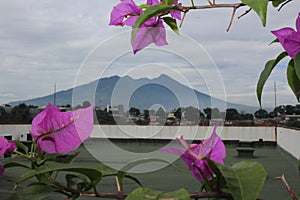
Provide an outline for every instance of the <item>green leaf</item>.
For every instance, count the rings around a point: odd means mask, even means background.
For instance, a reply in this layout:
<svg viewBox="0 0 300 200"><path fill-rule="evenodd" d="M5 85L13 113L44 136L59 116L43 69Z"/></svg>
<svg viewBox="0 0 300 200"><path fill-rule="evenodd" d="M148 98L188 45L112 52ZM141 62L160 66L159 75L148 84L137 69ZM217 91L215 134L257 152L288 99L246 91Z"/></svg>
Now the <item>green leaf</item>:
<svg viewBox="0 0 300 200"><path fill-rule="evenodd" d="M161 13L169 11L173 9L173 8L168 5L164 4L159 4L152 6L148 8L138 17L132 30L131 36L132 34L132 40L135 41L136 33L139 27L145 22L152 17L153 17Z"/></svg>
<svg viewBox="0 0 300 200"><path fill-rule="evenodd" d="M96 168L96 169L102 173L102 177L111 176L113 175L116 176L118 172L118 170L116 170L108 166L104 165L101 165Z"/></svg>
<svg viewBox="0 0 300 200"><path fill-rule="evenodd" d="M16 147L21 149L26 153L24 154L28 155L28 149L29 151L28 147L19 141L17 140L14 141L14 142L16 145Z"/></svg>
<svg viewBox="0 0 300 200"><path fill-rule="evenodd" d="M85 175L86 176L90 179L90 185L93 186L97 184L101 179L102 178L102 174L99 170L95 169L88 168L84 168L72 166L67 164L50 163L46 165L44 165L36 169L29 171L21 176L21 178L15 183L19 184L33 177L44 174L49 172L60 171L73 172Z"/></svg>
<svg viewBox="0 0 300 200"><path fill-rule="evenodd" d="M51 186L43 184L36 184L25 187L24 189L19 190L15 192L10 196L8 200L40 200L45 198L51 194L53 192L57 190L57 189Z"/></svg>
<svg viewBox="0 0 300 200"><path fill-rule="evenodd" d="M127 178L133 181L138 184L138 185L142 187L143 186L139 180L135 177L127 174L125 174L125 178Z"/></svg>
<svg viewBox="0 0 300 200"><path fill-rule="evenodd" d="M30 169L31 168L27 165L20 162L14 161L9 161L7 162L6 162L2 165L6 168L17 167L21 167Z"/></svg>
<svg viewBox="0 0 300 200"><path fill-rule="evenodd" d="M282 3L288 0L273 0L272 3L273 7L277 7Z"/></svg>
<svg viewBox="0 0 300 200"><path fill-rule="evenodd" d="M184 189L180 189L176 191L172 192L166 193L159 191L153 190L146 188L138 188L128 195L128 197L124 200L142 200L140 199L147 200L170 200L189 200L191 199L188 192Z"/></svg>
<svg viewBox="0 0 300 200"><path fill-rule="evenodd" d="M294 67L295 62L294 64L294 59L291 59L288 65L287 72L287 77L288 83L290 87L294 93L299 103L300 97L300 81L296 73L295 66Z"/></svg>
<svg viewBox="0 0 300 200"><path fill-rule="evenodd" d="M151 162L163 162L169 164L173 164L169 162L162 159L154 158L144 158L146 159L141 159L133 161L128 163L119 170L119 171L107 166L103 165L97 167L97 171L98 169L102 174L103 177L114 176L116 176L118 179L120 186L120 188L123 192L123 184L124 178L127 178L133 181L139 185L142 186L141 182L135 177L127 174L126 172L135 167L141 164L143 164Z"/></svg>
<svg viewBox="0 0 300 200"><path fill-rule="evenodd" d="M161 0L165 3L163 4L169 5L176 1L177 0Z"/></svg>
<svg viewBox="0 0 300 200"><path fill-rule="evenodd" d="M78 174L66 174L65 178L67 182L67 185L72 187L76 185L77 186L77 190L80 191L84 190L88 190L90 189L88 181L85 176Z"/></svg>
<svg viewBox="0 0 300 200"><path fill-rule="evenodd" d="M140 9L145 9L151 7L147 4L142 4L137 7Z"/></svg>
<svg viewBox="0 0 300 200"><path fill-rule="evenodd" d="M133 168L134 167L138 166L138 165L147 163L156 162L161 162L171 165L175 166L174 165L174 164L162 159L156 158L144 158L146 159L141 159L132 161L128 163L119 170L122 171L126 172Z"/></svg>
<svg viewBox="0 0 300 200"><path fill-rule="evenodd" d="M65 163L68 164L72 162L79 154L81 152L75 152L75 153L68 155L62 155L58 156L55 158L55 162L61 163Z"/></svg>
<svg viewBox="0 0 300 200"><path fill-rule="evenodd" d="M162 18L163 20L175 33L179 34L179 30L177 24L177 22L174 18L170 17L166 17Z"/></svg>
<svg viewBox="0 0 300 200"><path fill-rule="evenodd" d="M274 39L269 45L270 45L274 43L278 43L279 42L278 38Z"/></svg>
<svg viewBox="0 0 300 200"><path fill-rule="evenodd" d="M163 193L161 195L160 194L158 199L165 200L189 200L191 199L189 193L184 189L180 189L178 190L173 192Z"/></svg>
<svg viewBox="0 0 300 200"><path fill-rule="evenodd" d="M288 55L286 52L282 52L275 60L269 60L266 64L264 69L261 73L259 79L257 83L256 91L257 97L260 105L261 107L261 100L263 88L272 71L277 64L284 58Z"/></svg>
<svg viewBox="0 0 300 200"><path fill-rule="evenodd" d="M263 166L256 162L244 161L237 163L232 166L228 166L219 164L209 160L209 166L216 165L213 167L218 169L225 181L221 183L220 187L221 191L230 193L234 199L243 200L252 200L257 198L261 191L263 187L266 177L266 172Z"/></svg>
<svg viewBox="0 0 300 200"><path fill-rule="evenodd" d="M294 66L296 74L299 80L300 78L300 53L298 53L294 59Z"/></svg>
<svg viewBox="0 0 300 200"><path fill-rule="evenodd" d="M241 0L242 2L243 3L247 5L251 8L257 13L261 20L264 27L266 25L266 21L267 13L268 4L269 0Z"/></svg>
<svg viewBox="0 0 300 200"><path fill-rule="evenodd" d="M47 157L43 159L38 162L38 165L43 165L47 162L52 162L68 164L72 163L73 161L77 156L80 152L76 152L72 154L63 155L59 155L55 157ZM43 157L43 156L44 155L40 156Z"/></svg>

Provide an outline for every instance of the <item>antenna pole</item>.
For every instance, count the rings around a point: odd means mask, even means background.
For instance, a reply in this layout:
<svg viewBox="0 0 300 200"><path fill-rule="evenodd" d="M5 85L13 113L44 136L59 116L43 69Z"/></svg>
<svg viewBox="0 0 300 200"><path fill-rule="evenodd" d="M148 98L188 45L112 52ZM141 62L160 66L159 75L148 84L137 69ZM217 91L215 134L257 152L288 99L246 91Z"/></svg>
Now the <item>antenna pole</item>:
<svg viewBox="0 0 300 200"><path fill-rule="evenodd" d="M55 107L56 104L56 82L54 85L54 102L53 103Z"/></svg>
<svg viewBox="0 0 300 200"><path fill-rule="evenodd" d="M274 106L276 109L277 105L277 101L276 88L276 82L274 79Z"/></svg>
<svg viewBox="0 0 300 200"><path fill-rule="evenodd" d="M277 117L276 119L277 115L276 108L277 107L277 103L276 90L276 82L274 79L274 111L276 112L275 117L275 122L274 120L275 124L275 128L274 126L275 130L275 140L277 146Z"/></svg>

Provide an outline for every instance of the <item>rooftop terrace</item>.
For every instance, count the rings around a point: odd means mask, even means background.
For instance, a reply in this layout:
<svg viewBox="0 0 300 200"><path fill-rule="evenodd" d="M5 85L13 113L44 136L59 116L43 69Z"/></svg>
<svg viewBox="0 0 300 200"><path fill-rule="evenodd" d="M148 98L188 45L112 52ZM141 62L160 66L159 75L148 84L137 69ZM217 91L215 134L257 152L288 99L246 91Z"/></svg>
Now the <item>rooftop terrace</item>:
<svg viewBox="0 0 300 200"><path fill-rule="evenodd" d="M265 168L267 172L267 179L259 198L268 200L269 199L289 199L289 195L282 182L278 180L274 178L284 174L288 182L296 194L300 194L300 181L298 165L298 161L282 149L278 147L275 147L274 143L265 144L261 146L255 145L254 157L244 158L246 157L238 157L236 149L237 144L233 142L226 144L227 154L225 161L226 165L230 165L243 160L249 160L261 163ZM191 174L182 160L179 159L174 162L175 166L168 166L153 172L133 174L137 176L144 186L154 189L166 191L172 191L181 188L185 188L191 192L195 192L199 191L200 185L197 181ZM148 141L136 141L132 142L128 141L114 141L113 143L120 148L132 152L150 152L165 146L166 141L146 142ZM12 168L6 170L5 174L0 179L0 199L6 199L14 186L14 183L24 170L20 168ZM94 139L86 146L93 144L95 149L96 147L100 154L104 152L104 159L110 157L112 161L104 161L107 162L123 162L125 158L122 158L110 151L107 142L99 139ZM100 164L86 149L84 146L80 148L81 153L75 162L79 165L87 167L94 167ZM116 192L115 179L105 178L104 179L99 186L102 192ZM129 192L138 186L134 183L130 181L125 181L125 192ZM60 199L63 197L56 194L46 199ZM86 198L90 200L95 198Z"/></svg>

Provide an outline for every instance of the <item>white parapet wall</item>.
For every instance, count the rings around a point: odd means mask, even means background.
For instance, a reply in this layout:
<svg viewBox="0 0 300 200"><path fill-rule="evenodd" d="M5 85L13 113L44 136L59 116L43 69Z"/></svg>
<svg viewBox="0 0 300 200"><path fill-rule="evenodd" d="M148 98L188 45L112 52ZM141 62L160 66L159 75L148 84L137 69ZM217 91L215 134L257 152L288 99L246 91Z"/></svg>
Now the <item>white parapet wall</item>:
<svg viewBox="0 0 300 200"><path fill-rule="evenodd" d="M96 125L92 133L91 137L98 138L114 138L135 139L139 138L150 139L174 139L181 134L188 140L201 140L209 137L212 132L213 128L212 126L143 126L121 125L117 125L113 126L109 125ZM257 141L261 139L265 141L275 141L275 127L218 127L217 132L223 140L229 140L252 141Z"/></svg>
<svg viewBox="0 0 300 200"><path fill-rule="evenodd" d="M105 138L128 139L174 139L181 134L188 140L201 140L206 138L210 136L212 132L213 128L212 126L145 126L123 125L94 125L93 131L91 135L92 138ZM221 127L221 126L217 128L218 135L224 140L256 141L260 139L267 141L275 141L275 127ZM25 134L30 133L31 125L0 125L0 135L11 135L13 140L19 140L21 135L21 134ZM289 130L288 128L283 130Z"/></svg>
<svg viewBox="0 0 300 200"><path fill-rule="evenodd" d="M296 130L284 128L279 127L277 130L277 144L286 151L288 152L297 159L299 159L300 157L300 131L298 130Z"/></svg>
<svg viewBox="0 0 300 200"><path fill-rule="evenodd" d="M12 136L12 140L20 140L21 135L27 134L29 133L31 129L31 125L26 125L28 124L23 125L23 124L21 125L0 125L0 135L3 136Z"/></svg>

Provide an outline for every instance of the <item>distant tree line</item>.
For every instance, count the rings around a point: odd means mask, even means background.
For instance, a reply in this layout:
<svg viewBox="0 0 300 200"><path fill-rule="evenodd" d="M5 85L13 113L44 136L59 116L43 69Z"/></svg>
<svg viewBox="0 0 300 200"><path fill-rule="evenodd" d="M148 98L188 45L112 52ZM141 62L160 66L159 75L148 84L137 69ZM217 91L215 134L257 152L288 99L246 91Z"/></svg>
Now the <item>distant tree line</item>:
<svg viewBox="0 0 300 200"><path fill-rule="evenodd" d="M254 119L270 120L273 124L275 122L287 126L296 127L300 128L300 118L295 117L300 115L300 105L279 105L270 112L263 109L259 109L253 113L240 112L234 108L229 108L225 111L221 111L217 108L204 108L202 111L192 106L177 108L170 112L166 112L161 106L158 110L141 110L135 107L131 107L125 114L125 116L115 116L111 111L106 108L102 110L96 107L95 112L95 123L112 125L119 124L127 124L148 125L151 121L151 117L155 116L156 123L160 125L167 125L178 124L181 120L185 120L194 124L199 124L200 121L208 121L214 119L222 119L226 121L240 121L239 123L243 125L242 121L251 122L252 126ZM0 123L31 123L33 118L42 110L36 106L23 104L12 107L8 105L0 106ZM71 105L60 106L62 111L70 110L72 109ZM81 105L77 105L75 109L86 107L90 105L87 101ZM288 119L290 120L281 120L279 119L286 116L295 116Z"/></svg>
<svg viewBox="0 0 300 200"><path fill-rule="evenodd" d="M8 106L8 105L4 107L0 107L0 122L5 123L31 123L34 116L40 111L35 111L37 108L37 106L30 105L28 106L25 104L23 103L13 107Z"/></svg>

